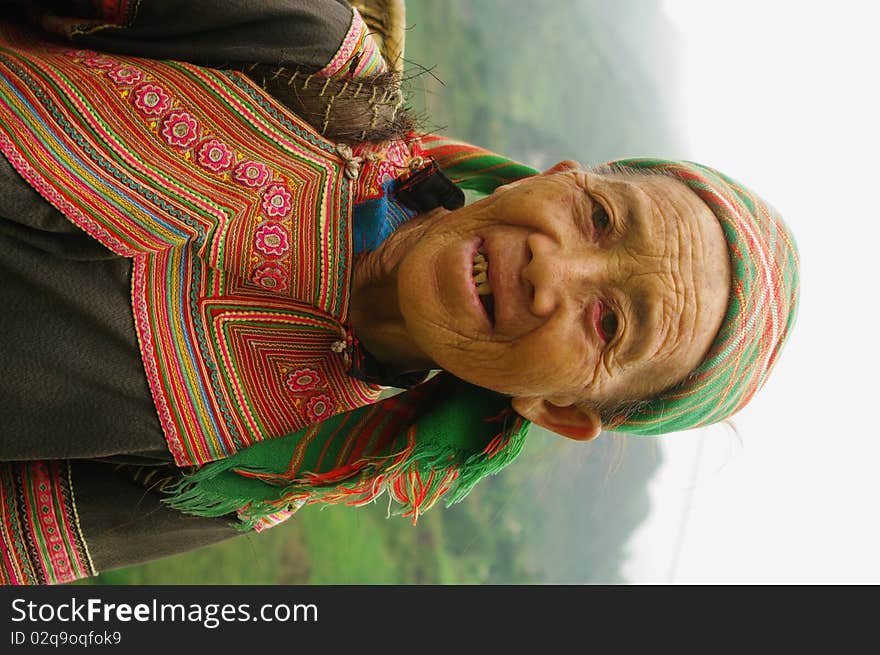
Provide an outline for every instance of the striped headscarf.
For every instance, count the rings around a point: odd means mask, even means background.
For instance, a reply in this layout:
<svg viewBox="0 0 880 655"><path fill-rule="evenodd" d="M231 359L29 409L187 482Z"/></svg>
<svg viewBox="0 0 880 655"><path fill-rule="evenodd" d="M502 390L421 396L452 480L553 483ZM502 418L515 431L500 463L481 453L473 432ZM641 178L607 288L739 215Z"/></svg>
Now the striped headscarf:
<svg viewBox="0 0 880 655"><path fill-rule="evenodd" d="M792 234L776 210L746 187L717 170L692 162L642 158L622 160L612 163L637 169L662 173L683 182L707 204L720 222L727 241L732 273L731 290L726 314L721 327L703 361L683 382L651 399L649 403L611 429L639 435L653 435L694 428L719 422L738 412L765 383L795 322L799 295L799 265L797 248Z"/></svg>
<svg viewBox="0 0 880 655"><path fill-rule="evenodd" d="M694 428L722 421L739 411L765 383L795 322L799 295L798 255L794 237L776 210L746 187L714 169L692 162L647 158L617 160L611 164L667 175L683 182L709 206L719 220L727 241L732 273L731 292L722 326L704 360L684 381L656 396L632 414L606 425L606 429L638 435L654 435ZM429 137L422 142L447 175L464 187L488 194L498 185L538 172L487 151L440 137Z"/></svg>

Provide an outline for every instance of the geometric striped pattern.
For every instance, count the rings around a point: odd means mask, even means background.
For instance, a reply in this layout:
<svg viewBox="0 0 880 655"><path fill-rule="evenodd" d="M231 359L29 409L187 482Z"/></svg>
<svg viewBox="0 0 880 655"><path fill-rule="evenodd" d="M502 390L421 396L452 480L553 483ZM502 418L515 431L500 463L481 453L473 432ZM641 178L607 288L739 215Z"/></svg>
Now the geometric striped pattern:
<svg viewBox="0 0 880 655"><path fill-rule="evenodd" d="M331 59L315 76L320 78L335 79L354 79L372 76L386 71L387 67L376 42L370 35L368 27L357 10L352 8L352 21L346 35L337 51Z"/></svg>
<svg viewBox="0 0 880 655"><path fill-rule="evenodd" d="M50 461L14 462L0 463L0 584L11 585L58 584L97 574L89 555L75 509L70 467L68 461Z"/></svg>
<svg viewBox="0 0 880 655"><path fill-rule="evenodd" d="M446 175L461 188L473 190L485 195L489 194L498 186L539 173L535 169L482 148L434 134L420 137L420 144L425 156L432 158Z"/></svg>
<svg viewBox="0 0 880 655"><path fill-rule="evenodd" d="M0 148L19 173L64 215L117 254L133 258L132 305L145 370L168 446L179 466L198 465L220 459L261 440L291 433L318 419L370 403L377 397L379 388L347 377L345 358L330 347L345 335L351 267L351 188L336 148L237 72L223 72L182 63L114 56L52 46L17 28L3 25L0 29ZM320 388L292 391L289 378L307 367L323 381Z"/></svg>
<svg viewBox="0 0 880 655"><path fill-rule="evenodd" d="M732 286L726 315L720 330L702 363L684 382L654 398L648 405L611 429L637 435L653 435L699 427L722 421L739 411L765 383L793 327L797 313L799 294L799 265L797 249L793 235L776 210L743 185L712 168L691 162L641 158L611 162L639 169L659 172L682 181L710 207L720 222L727 240L732 270Z"/></svg>
<svg viewBox="0 0 880 655"><path fill-rule="evenodd" d="M354 206L367 201L386 198L387 192L386 185L410 172L411 168L422 163L418 157L419 137L411 133L407 139L381 143L366 142L360 143L352 148L354 157L360 159L360 169L358 177L351 184L351 193Z"/></svg>

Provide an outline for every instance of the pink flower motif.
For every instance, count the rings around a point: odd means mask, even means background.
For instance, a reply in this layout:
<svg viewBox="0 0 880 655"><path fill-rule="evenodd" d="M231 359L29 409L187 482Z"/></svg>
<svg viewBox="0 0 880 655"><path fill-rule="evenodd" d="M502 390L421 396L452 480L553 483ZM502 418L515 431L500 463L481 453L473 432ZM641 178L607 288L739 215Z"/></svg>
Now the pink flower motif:
<svg viewBox="0 0 880 655"><path fill-rule="evenodd" d="M169 145L184 148L191 146L199 138L199 127L197 121L188 113L184 111L173 111L163 121L162 133Z"/></svg>
<svg viewBox="0 0 880 655"><path fill-rule="evenodd" d="M154 84L144 84L135 91L132 96L132 101L136 108L146 115L153 115L157 116L161 114L171 106L171 97L161 86Z"/></svg>
<svg viewBox="0 0 880 655"><path fill-rule="evenodd" d="M283 256L288 251L290 245L288 235L286 231L281 225L275 224L265 224L258 228L255 234L255 247L266 255Z"/></svg>
<svg viewBox="0 0 880 655"><path fill-rule="evenodd" d="M334 414L335 404L331 397L325 393L319 393L310 397L305 404L304 410L308 419L314 422L322 420Z"/></svg>
<svg viewBox="0 0 880 655"><path fill-rule="evenodd" d="M263 194L262 208L268 217L285 217L290 213L292 196L286 186L279 184L272 184Z"/></svg>
<svg viewBox="0 0 880 655"><path fill-rule="evenodd" d="M111 68L117 65L118 61L102 56L89 56L82 60L84 65L94 68Z"/></svg>
<svg viewBox="0 0 880 655"><path fill-rule="evenodd" d="M233 174L235 180L249 187L254 188L260 187L267 182L270 176L270 171L264 164L250 160L244 161L237 166Z"/></svg>
<svg viewBox="0 0 880 655"><path fill-rule="evenodd" d="M144 74L136 68L132 68L129 66L121 66L108 71L106 76L118 84L136 84L142 80L144 76Z"/></svg>
<svg viewBox="0 0 880 655"><path fill-rule="evenodd" d="M285 270L274 263L270 262L257 267L253 273L252 278L253 282L266 289L277 291L282 291L286 289L288 285L288 276Z"/></svg>
<svg viewBox="0 0 880 655"><path fill-rule="evenodd" d="M113 81L119 84L135 84L139 82L143 79L143 73L141 70L131 67L124 66L107 71L107 74Z"/></svg>
<svg viewBox="0 0 880 655"><path fill-rule="evenodd" d="M289 372L285 377L285 383L290 391L297 393L317 388L323 382L319 373L315 370L309 367L306 367Z"/></svg>
<svg viewBox="0 0 880 655"><path fill-rule="evenodd" d="M231 149L224 143L216 139L211 139L204 142L200 147L198 151L197 158L198 163L208 169L216 173L226 170L231 167L234 159L234 155Z"/></svg>

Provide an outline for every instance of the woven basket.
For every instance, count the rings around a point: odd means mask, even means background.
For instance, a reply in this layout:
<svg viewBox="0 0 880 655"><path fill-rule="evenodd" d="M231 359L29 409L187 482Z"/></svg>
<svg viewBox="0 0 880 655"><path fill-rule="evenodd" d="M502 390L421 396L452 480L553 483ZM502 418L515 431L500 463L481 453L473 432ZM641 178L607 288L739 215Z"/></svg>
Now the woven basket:
<svg viewBox="0 0 880 655"><path fill-rule="evenodd" d="M376 41L384 58L391 69L402 74L404 62L403 62L405 34L405 0L349 0L350 4L357 9L370 29L371 35Z"/></svg>

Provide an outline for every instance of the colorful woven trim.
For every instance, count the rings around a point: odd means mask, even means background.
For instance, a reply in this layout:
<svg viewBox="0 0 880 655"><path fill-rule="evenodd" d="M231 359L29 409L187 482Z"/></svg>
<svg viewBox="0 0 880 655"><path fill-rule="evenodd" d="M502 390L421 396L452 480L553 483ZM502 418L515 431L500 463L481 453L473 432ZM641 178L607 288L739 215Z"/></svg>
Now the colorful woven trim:
<svg viewBox="0 0 880 655"><path fill-rule="evenodd" d="M420 144L424 155L433 158L444 173L460 187L484 194L488 194L501 185L538 173L535 169L492 152L467 143L435 135L425 135L420 138Z"/></svg>
<svg viewBox="0 0 880 655"><path fill-rule="evenodd" d="M719 422L738 412L765 383L793 327L797 313L799 294L799 259L793 235L776 210L746 187L712 168L691 162L641 158L612 162L639 169L657 171L682 181L710 207L720 222L727 240L732 270L732 286L727 312L720 331L703 362L684 382L659 396L614 429L632 434L651 435L694 428Z"/></svg>
<svg viewBox="0 0 880 655"><path fill-rule="evenodd" d="M348 31L339 48L327 65L316 73L316 77L334 79L355 79L369 77L387 71L387 65L375 40L370 36L368 27L356 9L352 8L352 20Z"/></svg>
<svg viewBox="0 0 880 655"><path fill-rule="evenodd" d="M60 584L97 574L89 554L76 514L69 462L64 461L0 463L0 566L0 584L11 585Z"/></svg>
<svg viewBox="0 0 880 655"><path fill-rule="evenodd" d="M382 143L373 143L367 142L359 144L353 148L353 161L359 165L359 173L352 181L352 194L354 205L370 200L382 198L386 192L385 188L387 184L408 173L412 169L421 165L422 161L419 140L416 135L407 135L409 139Z"/></svg>
<svg viewBox="0 0 880 655"><path fill-rule="evenodd" d="M198 465L219 459L266 438L284 435L327 417L374 401L380 389L347 377L345 356L332 346L344 337L352 260L350 184L337 149L242 76L181 63L112 56L42 44L34 35L5 25L0 28L0 148L22 176L63 214L113 251L133 259L132 304L146 373L168 444L178 466Z"/></svg>

